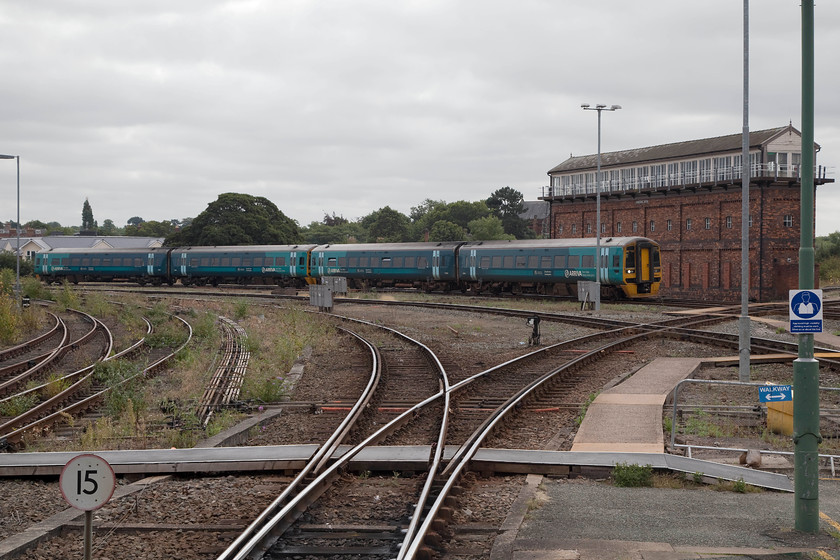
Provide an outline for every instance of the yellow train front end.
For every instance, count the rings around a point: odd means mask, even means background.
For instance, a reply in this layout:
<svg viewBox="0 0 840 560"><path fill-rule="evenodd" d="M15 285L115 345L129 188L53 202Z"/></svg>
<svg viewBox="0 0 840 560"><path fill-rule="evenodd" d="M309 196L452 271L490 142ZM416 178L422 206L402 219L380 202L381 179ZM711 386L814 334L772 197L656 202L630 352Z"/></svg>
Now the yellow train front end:
<svg viewBox="0 0 840 560"><path fill-rule="evenodd" d="M622 290L628 299L642 299L654 297L658 295L661 282L661 269L660 246L651 240L643 238L634 238L624 246L624 261Z"/></svg>

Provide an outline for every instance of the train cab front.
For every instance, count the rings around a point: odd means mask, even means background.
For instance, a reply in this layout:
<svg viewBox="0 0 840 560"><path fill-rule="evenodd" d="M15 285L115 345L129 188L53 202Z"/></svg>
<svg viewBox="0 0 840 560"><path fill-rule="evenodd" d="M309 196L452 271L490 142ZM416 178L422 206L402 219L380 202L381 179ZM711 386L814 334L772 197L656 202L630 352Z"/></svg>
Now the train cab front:
<svg viewBox="0 0 840 560"><path fill-rule="evenodd" d="M661 272L660 249L658 245L648 240L640 240L625 246L624 255L624 267L623 272L624 276L623 291L628 298L641 298L654 296L658 294L661 280Z"/></svg>

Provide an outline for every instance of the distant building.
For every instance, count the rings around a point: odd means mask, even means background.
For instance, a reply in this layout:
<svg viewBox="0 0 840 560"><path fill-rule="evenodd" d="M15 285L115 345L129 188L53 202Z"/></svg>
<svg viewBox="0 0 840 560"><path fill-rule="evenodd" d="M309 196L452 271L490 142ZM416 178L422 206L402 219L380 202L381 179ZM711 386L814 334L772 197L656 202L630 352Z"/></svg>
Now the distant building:
<svg viewBox="0 0 840 560"><path fill-rule="evenodd" d="M661 294L670 297L736 301L740 298L741 220L741 133L727 136L689 141L602 154L601 236L643 236L652 238L661 244L663 280ZM750 298L761 301L787 297L787 290L797 287L798 279L798 254L800 239L801 133L791 126L750 132L750 223L749 228ZM554 238L595 237L596 199L595 183L597 153L584 156L572 157L548 171L550 182L540 199L551 203L550 236ZM815 186L833 182L821 165L815 169Z"/></svg>
<svg viewBox="0 0 840 560"><path fill-rule="evenodd" d="M549 237L550 231L550 205L547 201L541 200L536 201L524 201L524 212L518 216L528 223L528 228L533 231L537 238Z"/></svg>

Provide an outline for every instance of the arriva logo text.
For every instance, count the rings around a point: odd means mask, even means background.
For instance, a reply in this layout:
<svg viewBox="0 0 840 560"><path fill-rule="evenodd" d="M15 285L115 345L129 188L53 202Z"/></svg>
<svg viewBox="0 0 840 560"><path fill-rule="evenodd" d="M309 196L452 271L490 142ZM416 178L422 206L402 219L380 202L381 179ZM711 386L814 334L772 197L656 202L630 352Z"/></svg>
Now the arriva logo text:
<svg viewBox="0 0 840 560"><path fill-rule="evenodd" d="M575 277L583 277L584 275L582 271L576 270L566 270L565 272L565 276L566 278Z"/></svg>

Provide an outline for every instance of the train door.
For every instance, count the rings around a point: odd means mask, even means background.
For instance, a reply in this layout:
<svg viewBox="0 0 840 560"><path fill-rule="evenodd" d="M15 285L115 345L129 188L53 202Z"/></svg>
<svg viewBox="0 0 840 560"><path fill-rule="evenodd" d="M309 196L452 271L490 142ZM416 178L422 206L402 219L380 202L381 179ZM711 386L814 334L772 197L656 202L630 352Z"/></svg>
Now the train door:
<svg viewBox="0 0 840 560"><path fill-rule="evenodd" d="M652 273L651 246L638 244L637 283L648 283L652 281Z"/></svg>
<svg viewBox="0 0 840 560"><path fill-rule="evenodd" d="M154 253L148 253L147 256L147 273L150 277L155 275L154 266Z"/></svg>
<svg viewBox="0 0 840 560"><path fill-rule="evenodd" d="M432 268L432 272L434 280L439 280L441 275L440 273L441 261L441 256L439 250L433 250Z"/></svg>
<svg viewBox="0 0 840 560"><path fill-rule="evenodd" d="M469 257L469 263L468 263L470 271L469 276L471 280L477 280L477 269L476 265L477 257L477 250L471 250Z"/></svg>
<svg viewBox="0 0 840 560"><path fill-rule="evenodd" d="M180 259L180 272L181 276L186 277L187 275L187 268L188 258L186 253L182 253Z"/></svg>
<svg viewBox="0 0 840 560"><path fill-rule="evenodd" d="M290 254L289 263L289 274L292 278L297 276L296 272L297 260L297 252L292 251Z"/></svg>

